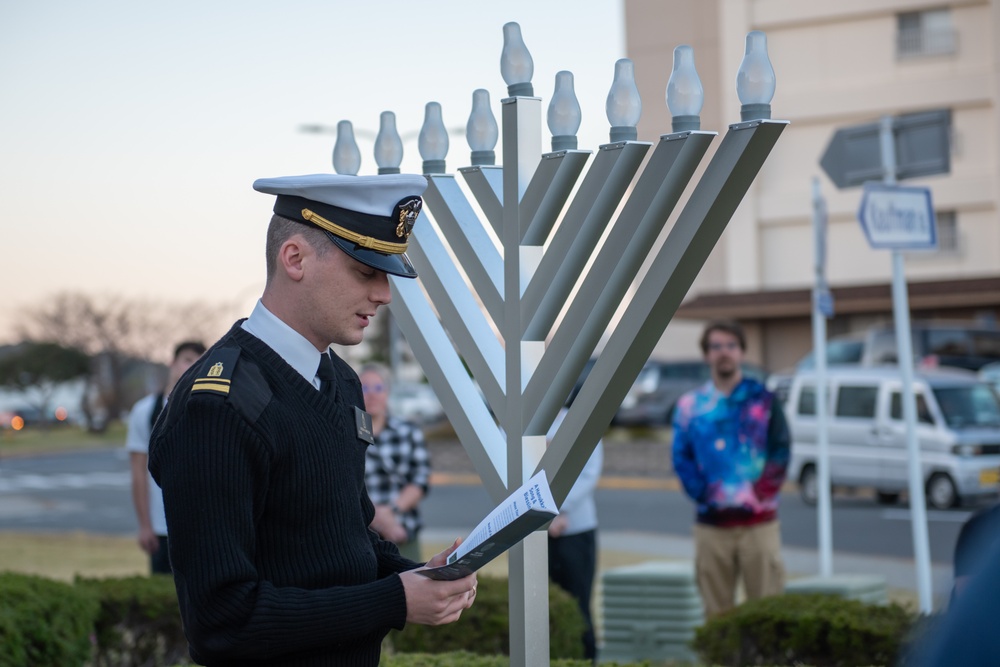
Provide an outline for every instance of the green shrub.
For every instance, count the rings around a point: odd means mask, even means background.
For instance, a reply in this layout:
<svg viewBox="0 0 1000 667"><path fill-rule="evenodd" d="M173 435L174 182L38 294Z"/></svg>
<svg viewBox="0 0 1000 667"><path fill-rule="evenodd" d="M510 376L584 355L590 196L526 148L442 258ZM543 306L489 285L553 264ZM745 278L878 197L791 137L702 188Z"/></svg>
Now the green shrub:
<svg viewBox="0 0 1000 667"><path fill-rule="evenodd" d="M70 585L35 576L6 572L0 574L0 667L18 667L24 665L44 665L48 667L79 667L91 657L91 634L98 607L96 600L85 591L78 590Z"/></svg>
<svg viewBox="0 0 1000 667"><path fill-rule="evenodd" d="M435 654L418 653L383 656L378 667L509 667L510 661L509 656L496 656L478 655L463 651L449 653ZM591 661L582 659L554 659L550 663L551 667L592 667ZM614 667L613 663L604 667Z"/></svg>
<svg viewBox="0 0 1000 667"><path fill-rule="evenodd" d="M440 626L407 625L402 631L393 631L388 638L392 653L440 653L463 651L484 655L509 655L508 579L479 575L475 605L465 611L456 623ZM585 624L576 602L570 595L554 584L549 585L549 616L550 654L552 658L581 658L583 654L582 636Z"/></svg>
<svg viewBox="0 0 1000 667"><path fill-rule="evenodd" d="M807 664L816 667L854 667L858 665L894 665L901 654L903 643L914 620L913 615L898 605L880 606L823 594L790 594L746 602L733 610L711 620L696 631L693 646L707 663L722 665L790 665Z"/></svg>
<svg viewBox="0 0 1000 667"><path fill-rule="evenodd" d="M168 665L188 659L187 642L184 635L173 579L163 575L100 579L76 579L77 587L90 592L99 602L100 610L95 623L96 651L93 667L134 667L150 665Z"/></svg>

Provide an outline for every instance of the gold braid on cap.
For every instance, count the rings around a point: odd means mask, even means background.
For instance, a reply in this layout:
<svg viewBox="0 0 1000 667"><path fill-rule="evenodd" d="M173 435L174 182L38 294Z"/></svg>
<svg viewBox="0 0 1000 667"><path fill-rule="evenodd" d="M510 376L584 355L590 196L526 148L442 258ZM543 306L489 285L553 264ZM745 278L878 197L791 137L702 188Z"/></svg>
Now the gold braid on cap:
<svg viewBox="0 0 1000 667"><path fill-rule="evenodd" d="M308 209L302 209L302 215L303 219L335 235L365 248L386 254L401 254L406 252L409 243L396 243L384 241L349 230L328 220Z"/></svg>

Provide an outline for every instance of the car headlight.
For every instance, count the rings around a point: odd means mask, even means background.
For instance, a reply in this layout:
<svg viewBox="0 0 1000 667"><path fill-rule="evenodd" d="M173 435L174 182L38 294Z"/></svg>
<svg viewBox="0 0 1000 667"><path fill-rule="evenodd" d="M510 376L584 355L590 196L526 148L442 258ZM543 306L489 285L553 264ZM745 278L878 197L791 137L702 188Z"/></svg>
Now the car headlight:
<svg viewBox="0 0 1000 667"><path fill-rule="evenodd" d="M982 452L982 447L979 445L963 444L953 446L953 452L960 456L979 456Z"/></svg>

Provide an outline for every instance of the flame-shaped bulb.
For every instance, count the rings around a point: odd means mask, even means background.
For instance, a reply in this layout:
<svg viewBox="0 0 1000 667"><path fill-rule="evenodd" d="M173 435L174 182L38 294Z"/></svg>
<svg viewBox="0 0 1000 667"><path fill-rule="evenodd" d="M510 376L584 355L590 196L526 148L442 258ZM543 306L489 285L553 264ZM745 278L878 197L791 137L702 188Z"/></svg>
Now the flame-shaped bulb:
<svg viewBox="0 0 1000 667"><path fill-rule="evenodd" d="M761 31L750 31L746 37L745 54L737 73L736 84L737 94L742 104L741 111L741 119L745 121L771 118L770 104L775 92L776 82L775 74L768 56L766 35Z"/></svg>
<svg viewBox="0 0 1000 667"><path fill-rule="evenodd" d="M637 136L636 126L641 116L642 105L638 89L635 82L633 61L625 57L616 61L614 79L607 98L606 105L607 116L611 126L610 138L613 143L622 141L635 140Z"/></svg>
<svg viewBox="0 0 1000 667"><path fill-rule="evenodd" d="M418 139L418 148L423 161L423 174L434 174L445 173L445 160L449 147L449 140L448 133L442 119L442 112L441 105L437 102L428 102L425 107L425 117Z"/></svg>
<svg viewBox="0 0 1000 667"><path fill-rule="evenodd" d="M485 89L478 89L473 92L472 109L466 127L466 137L471 150L471 165L495 165L495 154L494 150L497 143L499 134L498 125L490 107L489 92Z"/></svg>
<svg viewBox="0 0 1000 667"><path fill-rule="evenodd" d="M581 124L582 114L580 105L575 94L573 73L567 71L558 71L555 77L555 88L548 107L547 116L547 123L552 135L552 151L576 149L578 145L577 134Z"/></svg>
<svg viewBox="0 0 1000 667"><path fill-rule="evenodd" d="M700 129L700 114L704 101L704 90L695 67L693 49L688 45L680 45L674 49L672 70L666 89L666 102L672 116L672 131L676 132Z"/></svg>
<svg viewBox="0 0 1000 667"><path fill-rule="evenodd" d="M531 80L533 73L533 60L523 40L519 24L515 22L508 22L503 27L503 46L500 65L502 76L508 87L508 95L513 96L534 96Z"/></svg>
<svg viewBox="0 0 1000 667"><path fill-rule="evenodd" d="M352 122L343 120L337 123L337 135L332 156L333 167L337 174L346 175L357 175L360 169L361 161L361 154L355 139Z"/></svg>
<svg viewBox="0 0 1000 667"><path fill-rule="evenodd" d="M374 155L379 174L399 174L403 155L403 144L397 130L395 114L390 111L383 111L380 116L380 124L379 131L376 137L374 147Z"/></svg>

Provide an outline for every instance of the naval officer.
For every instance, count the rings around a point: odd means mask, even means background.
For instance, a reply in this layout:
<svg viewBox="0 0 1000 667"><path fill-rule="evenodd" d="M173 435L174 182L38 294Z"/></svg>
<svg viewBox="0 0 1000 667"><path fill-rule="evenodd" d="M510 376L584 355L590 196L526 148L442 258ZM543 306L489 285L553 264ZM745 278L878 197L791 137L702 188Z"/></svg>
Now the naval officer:
<svg viewBox="0 0 1000 667"><path fill-rule="evenodd" d="M375 510L365 489L365 450L374 440L357 374L328 347L359 344L375 312L390 301L388 274L408 278L417 276L404 251L422 205L426 179L413 175L348 176L310 175L256 180L255 190L277 196L266 238L266 286L250 317L235 324L179 382L153 435L149 468L163 491L175 581L192 658L206 665L309 665L377 666L383 636L406 623L439 624L454 622L475 599L476 575L445 583L418 574L419 564L401 556L396 547L369 529ZM457 544L431 559L427 566L441 565Z"/></svg>

